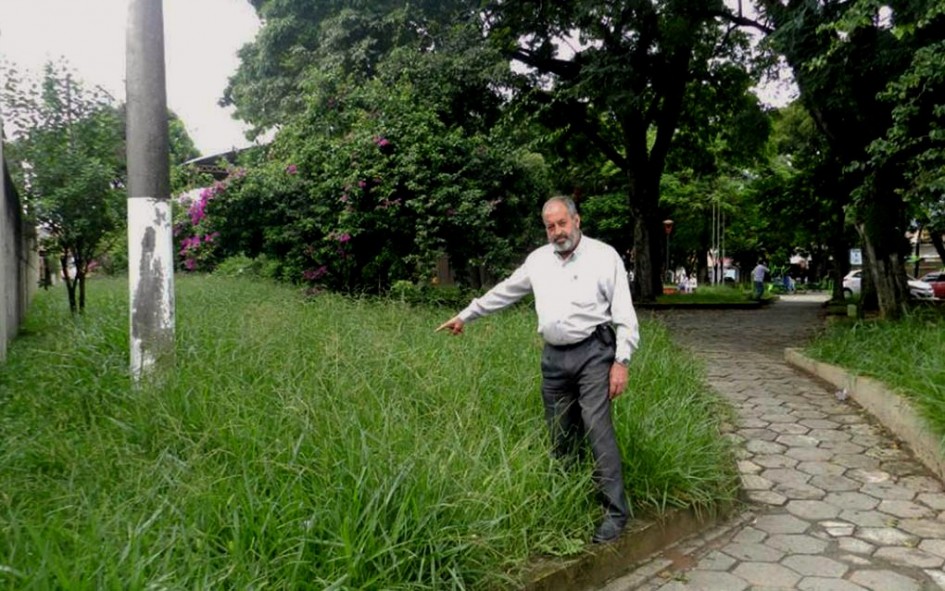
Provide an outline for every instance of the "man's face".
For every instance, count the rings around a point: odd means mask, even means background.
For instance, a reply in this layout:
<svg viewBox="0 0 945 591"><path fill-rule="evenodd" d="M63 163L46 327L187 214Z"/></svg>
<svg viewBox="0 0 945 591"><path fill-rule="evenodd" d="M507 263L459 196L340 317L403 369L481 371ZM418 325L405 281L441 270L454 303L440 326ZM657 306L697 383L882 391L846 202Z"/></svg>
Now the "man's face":
<svg viewBox="0 0 945 591"><path fill-rule="evenodd" d="M568 252L574 249L580 237L580 218L576 213L573 217L569 215L566 204L559 202L552 202L545 209L542 215L548 240L557 252Z"/></svg>

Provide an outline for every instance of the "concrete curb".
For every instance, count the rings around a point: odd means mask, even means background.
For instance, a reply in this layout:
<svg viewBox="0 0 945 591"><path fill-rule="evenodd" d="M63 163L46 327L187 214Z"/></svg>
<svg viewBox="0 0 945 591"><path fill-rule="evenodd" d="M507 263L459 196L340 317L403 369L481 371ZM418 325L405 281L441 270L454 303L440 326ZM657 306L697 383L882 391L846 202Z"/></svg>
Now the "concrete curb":
<svg viewBox="0 0 945 591"><path fill-rule="evenodd" d="M933 434L907 398L892 391L879 381L868 377L855 375L839 367L811 359L797 349L790 348L785 350L785 360L789 365L825 380L837 388L842 389L861 406L877 419L897 437L906 443L921 462L939 478L945 480L945 457L940 439Z"/></svg>
<svg viewBox="0 0 945 591"><path fill-rule="evenodd" d="M611 544L589 546L587 550L575 558L562 561L550 560L534 565L533 573L524 587L524 591L572 591L599 587L650 556L684 539L725 521L738 506L734 503L726 503L708 515L689 509L670 510L660 518L652 521L631 522L619 540Z"/></svg>

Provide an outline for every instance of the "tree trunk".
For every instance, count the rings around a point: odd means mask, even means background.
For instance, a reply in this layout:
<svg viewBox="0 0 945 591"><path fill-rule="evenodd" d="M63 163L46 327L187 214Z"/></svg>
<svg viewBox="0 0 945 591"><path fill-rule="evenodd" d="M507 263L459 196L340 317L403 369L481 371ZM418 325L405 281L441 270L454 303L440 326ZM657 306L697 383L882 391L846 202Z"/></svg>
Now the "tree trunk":
<svg viewBox="0 0 945 591"><path fill-rule="evenodd" d="M652 259L653 252L651 245L650 234L648 230L645 217L638 211L634 218L634 275L633 284L635 300L643 302L654 302L657 296L662 290L661 283L658 292L654 286L653 276L656 275L656 280L659 281L659 264Z"/></svg>
<svg viewBox="0 0 945 591"><path fill-rule="evenodd" d="M930 228L929 233L932 243L943 265L945 265L945 245L943 242L942 234L935 230Z"/></svg>
<svg viewBox="0 0 945 591"><path fill-rule="evenodd" d="M696 274L698 281L698 285L703 286L709 285L709 271L707 255L711 246L711 239L707 223L703 226L703 230L700 234L699 246L696 253Z"/></svg>
<svg viewBox="0 0 945 591"><path fill-rule="evenodd" d="M70 276L68 264L69 260L68 253L60 255L60 263L62 272L62 276L66 286L68 299L71 313L74 314L77 312L76 292L76 284L74 279Z"/></svg>
<svg viewBox="0 0 945 591"><path fill-rule="evenodd" d="M83 271L80 275L77 271L77 279L79 291L78 304L78 309L80 313L84 313L85 306L86 300L86 292L85 288L86 284L85 279L86 279L86 275Z"/></svg>
<svg viewBox="0 0 945 591"><path fill-rule="evenodd" d="M831 234L832 238L829 245L829 251L834 261L834 265L832 270L833 276L833 287L831 301L844 302L843 286L842 284L844 276L850 271L849 252L849 244L843 239L845 222L842 216L834 218ZM826 250L823 254L827 254Z"/></svg>

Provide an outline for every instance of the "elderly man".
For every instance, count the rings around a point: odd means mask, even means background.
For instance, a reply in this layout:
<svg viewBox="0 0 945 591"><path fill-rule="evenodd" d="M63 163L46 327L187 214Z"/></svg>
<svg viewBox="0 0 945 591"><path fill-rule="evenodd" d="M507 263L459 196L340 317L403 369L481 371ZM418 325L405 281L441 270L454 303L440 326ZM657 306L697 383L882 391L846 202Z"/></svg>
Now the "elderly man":
<svg viewBox="0 0 945 591"><path fill-rule="evenodd" d="M541 361L543 401L554 452L558 457L567 458L578 454L583 438L589 443L595 462L595 480L602 499L605 514L592 539L596 544L617 540L627 521L629 510L624 487L621 458L612 420L612 401L627 387L629 359L639 343L638 322L631 298L627 274L620 256L610 245L582 235L575 203L568 197L554 197L544 204L542 216L549 244L534 250L514 273L438 328L456 335L462 333L466 323L509 306L529 293L534 293L539 332L545 343Z"/></svg>

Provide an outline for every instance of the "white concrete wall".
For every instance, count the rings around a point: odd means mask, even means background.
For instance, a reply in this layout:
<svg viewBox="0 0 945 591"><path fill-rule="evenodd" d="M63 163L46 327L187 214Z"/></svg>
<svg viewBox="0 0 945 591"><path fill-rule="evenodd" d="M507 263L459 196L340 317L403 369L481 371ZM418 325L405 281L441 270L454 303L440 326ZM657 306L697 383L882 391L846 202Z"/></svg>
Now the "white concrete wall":
<svg viewBox="0 0 945 591"><path fill-rule="evenodd" d="M6 359L8 344L17 333L19 326L26 314L29 303L38 286L38 258L35 234L25 223L21 204L9 177L3 157L2 142L0 142L0 161L3 165L2 183L0 183L0 363Z"/></svg>

